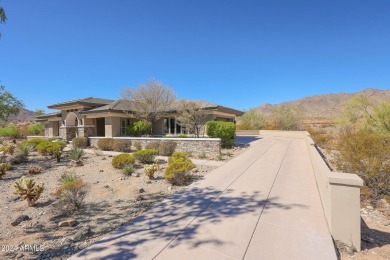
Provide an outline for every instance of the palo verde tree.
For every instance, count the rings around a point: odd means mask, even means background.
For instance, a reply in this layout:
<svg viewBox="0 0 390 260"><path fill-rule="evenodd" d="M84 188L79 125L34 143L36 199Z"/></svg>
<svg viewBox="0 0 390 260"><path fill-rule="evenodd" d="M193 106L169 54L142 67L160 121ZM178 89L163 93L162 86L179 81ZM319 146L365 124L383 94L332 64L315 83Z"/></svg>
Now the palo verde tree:
<svg viewBox="0 0 390 260"><path fill-rule="evenodd" d="M123 99L127 100L129 108L133 111L135 116L140 119L144 119L152 124L151 132L152 131L154 123L161 118L162 114L170 110L172 105L176 98L174 91L169 87L165 85L161 82L156 80L150 80L145 83L138 86L134 88L127 88L123 89L121 94Z"/></svg>
<svg viewBox="0 0 390 260"><path fill-rule="evenodd" d="M249 109L251 110L246 111L244 115L237 119L237 128L241 130L259 130L265 128L267 123L265 116L258 111L254 109Z"/></svg>
<svg viewBox="0 0 390 260"><path fill-rule="evenodd" d="M182 125L191 130L192 130L196 137L200 137L202 130L204 127L203 123L205 119L206 113L206 112L201 106L198 102L194 101L182 100L179 107L180 115L178 118L178 120Z"/></svg>
<svg viewBox="0 0 390 260"><path fill-rule="evenodd" d="M1 122L7 121L10 115L17 114L22 107L24 106L23 102L17 99L8 91L6 89L4 86L0 86L0 122Z"/></svg>

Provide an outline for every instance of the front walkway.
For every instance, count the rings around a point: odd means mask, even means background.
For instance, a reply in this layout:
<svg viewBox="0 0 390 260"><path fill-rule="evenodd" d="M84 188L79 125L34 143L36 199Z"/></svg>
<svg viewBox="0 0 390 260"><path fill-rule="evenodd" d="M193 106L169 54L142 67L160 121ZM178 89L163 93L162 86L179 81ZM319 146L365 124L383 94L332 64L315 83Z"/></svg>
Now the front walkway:
<svg viewBox="0 0 390 260"><path fill-rule="evenodd" d="M305 140L285 138L264 137L252 143L248 151L218 168L200 181L185 189L121 227L93 245L76 254L70 259L186 259L306 259L337 259L331 236L328 229L317 189Z"/></svg>

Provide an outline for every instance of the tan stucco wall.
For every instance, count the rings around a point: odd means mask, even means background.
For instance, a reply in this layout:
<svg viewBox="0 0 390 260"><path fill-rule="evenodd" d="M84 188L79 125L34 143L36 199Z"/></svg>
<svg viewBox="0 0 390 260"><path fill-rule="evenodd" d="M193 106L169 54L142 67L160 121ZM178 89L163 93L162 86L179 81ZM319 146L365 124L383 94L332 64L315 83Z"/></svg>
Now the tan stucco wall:
<svg viewBox="0 0 390 260"><path fill-rule="evenodd" d="M120 136L120 118L118 117L106 117L105 120L105 137L115 137Z"/></svg>
<svg viewBox="0 0 390 260"><path fill-rule="evenodd" d="M45 123L45 135L49 137L54 137L59 136L59 126L60 122L56 121L48 121L46 122Z"/></svg>

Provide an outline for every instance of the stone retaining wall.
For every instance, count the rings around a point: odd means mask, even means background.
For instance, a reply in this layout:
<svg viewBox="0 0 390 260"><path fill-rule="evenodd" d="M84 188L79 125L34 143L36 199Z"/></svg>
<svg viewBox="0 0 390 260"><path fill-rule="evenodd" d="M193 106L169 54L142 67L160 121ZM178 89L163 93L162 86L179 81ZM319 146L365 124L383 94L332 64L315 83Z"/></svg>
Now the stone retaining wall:
<svg viewBox="0 0 390 260"><path fill-rule="evenodd" d="M131 140L132 144L135 141L140 141L144 148L148 143L153 142L160 142L173 141L177 143L176 151L185 152L191 151L195 154L198 154L204 152L207 154L205 155L214 156L220 154L221 150L221 138L155 138L121 137L113 137L113 139L124 140ZM106 138L104 137L89 137L90 142L91 146L97 147L97 142L98 144L99 139Z"/></svg>

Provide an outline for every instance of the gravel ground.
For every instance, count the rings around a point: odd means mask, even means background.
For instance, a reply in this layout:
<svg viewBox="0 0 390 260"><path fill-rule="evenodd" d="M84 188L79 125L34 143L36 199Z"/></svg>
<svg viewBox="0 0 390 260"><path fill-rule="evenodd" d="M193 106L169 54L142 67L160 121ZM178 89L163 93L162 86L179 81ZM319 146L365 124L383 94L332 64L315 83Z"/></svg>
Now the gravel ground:
<svg viewBox="0 0 390 260"><path fill-rule="evenodd" d="M172 186L163 179L163 169L167 166L166 162L161 164L155 180L150 180L145 176L141 165L137 171L140 177L132 176L128 177L123 175L120 170L115 169L111 166L112 156L98 152L94 153L86 153L83 159L84 166L78 167L69 166L70 161L64 156L59 164L53 158L32 153L29 157L28 162L14 166L0 181L0 196L3 198L0 203L1 212L0 241L1 248L0 259L65 259L97 241L106 234L129 221L151 207L185 187ZM88 191L83 209L71 214L64 214L59 207L55 197L51 194L59 187L58 180L63 173L74 173L82 178L88 185ZM22 175L32 178L38 183L44 183L45 189L35 207L28 207L26 201L22 201L14 192L13 183L19 180ZM195 175L197 180L201 180L202 176L213 170L217 166L203 165L196 165ZM241 148L228 150L230 154L224 156L224 160L230 160L246 150ZM22 222L15 227L10 224L21 215L26 215L29 219ZM42 167L43 172L33 175L28 174L28 169L34 166ZM74 227L59 227L61 221L77 221Z"/></svg>

